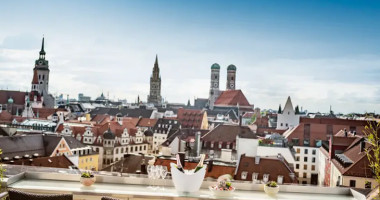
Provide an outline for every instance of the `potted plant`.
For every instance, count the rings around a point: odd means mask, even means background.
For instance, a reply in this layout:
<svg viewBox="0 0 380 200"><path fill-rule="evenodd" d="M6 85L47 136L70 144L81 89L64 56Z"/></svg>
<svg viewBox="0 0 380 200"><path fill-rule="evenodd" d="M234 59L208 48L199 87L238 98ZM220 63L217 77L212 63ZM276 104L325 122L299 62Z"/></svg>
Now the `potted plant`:
<svg viewBox="0 0 380 200"><path fill-rule="evenodd" d="M90 186L95 183L95 177L91 171L84 171L86 172L82 172L81 176L80 181L82 184L82 185L86 186Z"/></svg>
<svg viewBox="0 0 380 200"><path fill-rule="evenodd" d="M268 183L264 185L264 189L265 193L267 193L269 195L275 195L279 192L279 188L278 184L275 181L272 181L268 182Z"/></svg>

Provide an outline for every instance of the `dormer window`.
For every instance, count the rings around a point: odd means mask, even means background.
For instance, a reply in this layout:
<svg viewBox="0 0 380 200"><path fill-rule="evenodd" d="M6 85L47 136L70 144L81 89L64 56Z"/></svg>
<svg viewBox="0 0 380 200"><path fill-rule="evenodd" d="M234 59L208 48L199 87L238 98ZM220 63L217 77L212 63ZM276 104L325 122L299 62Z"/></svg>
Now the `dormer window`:
<svg viewBox="0 0 380 200"><path fill-rule="evenodd" d="M265 183L269 181L269 174L264 174L263 177L263 182Z"/></svg>
<svg viewBox="0 0 380 200"><path fill-rule="evenodd" d="M277 183L279 184L283 184L283 176L281 175L280 174L277 178Z"/></svg>
<svg viewBox="0 0 380 200"><path fill-rule="evenodd" d="M253 182L257 182L259 173L252 173L252 180Z"/></svg>
<svg viewBox="0 0 380 200"><path fill-rule="evenodd" d="M246 180L247 178L248 172L247 171L243 171L241 174L241 178L242 180Z"/></svg>

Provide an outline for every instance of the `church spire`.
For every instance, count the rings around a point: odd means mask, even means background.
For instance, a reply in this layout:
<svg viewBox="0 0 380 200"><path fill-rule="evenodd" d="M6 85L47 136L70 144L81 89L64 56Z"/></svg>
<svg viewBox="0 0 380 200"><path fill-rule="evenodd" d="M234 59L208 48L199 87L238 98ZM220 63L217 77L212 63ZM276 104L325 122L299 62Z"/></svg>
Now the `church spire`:
<svg viewBox="0 0 380 200"><path fill-rule="evenodd" d="M45 59L45 56L46 52L44 50L44 37L43 37L41 49L40 54L40 59Z"/></svg>

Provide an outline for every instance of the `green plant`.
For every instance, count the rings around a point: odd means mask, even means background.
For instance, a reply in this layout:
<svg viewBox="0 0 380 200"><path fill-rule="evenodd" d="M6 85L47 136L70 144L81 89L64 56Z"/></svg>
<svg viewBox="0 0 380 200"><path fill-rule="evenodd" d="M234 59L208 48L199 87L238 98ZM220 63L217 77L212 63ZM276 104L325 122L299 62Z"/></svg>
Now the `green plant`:
<svg viewBox="0 0 380 200"><path fill-rule="evenodd" d="M367 137L367 141L370 145L369 147L365 148L365 150L367 157L369 161L369 165L372 169L375 176L375 179L379 186L378 198L379 196L380 198L380 135L380 122L377 123L373 121L369 121L367 126L365 128L364 133Z"/></svg>
<svg viewBox="0 0 380 200"><path fill-rule="evenodd" d="M82 172L81 177L86 178L90 178L94 177L94 176L91 171L84 171L86 172Z"/></svg>
<svg viewBox="0 0 380 200"><path fill-rule="evenodd" d="M1 189L2 184L1 183L3 179L4 175L5 170L6 171L3 167L1 161L0 164L0 193L1 191L2 187ZM0 148L0 156L2 154L2 150Z"/></svg>
<svg viewBox="0 0 380 200"><path fill-rule="evenodd" d="M271 181L267 183L266 186L271 187L277 187L277 183L275 181Z"/></svg>

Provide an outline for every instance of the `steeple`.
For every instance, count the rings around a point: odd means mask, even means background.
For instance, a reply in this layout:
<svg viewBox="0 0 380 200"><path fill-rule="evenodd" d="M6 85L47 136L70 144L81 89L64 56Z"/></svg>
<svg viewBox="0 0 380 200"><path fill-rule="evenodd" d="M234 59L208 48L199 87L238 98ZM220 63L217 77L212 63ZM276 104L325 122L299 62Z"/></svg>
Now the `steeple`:
<svg viewBox="0 0 380 200"><path fill-rule="evenodd" d="M159 78L159 72L158 57L156 53L156 57L153 70L153 77L155 78Z"/></svg>
<svg viewBox="0 0 380 200"><path fill-rule="evenodd" d="M44 37L43 37L41 49L40 54L40 59L45 59L46 52L44 50Z"/></svg>

